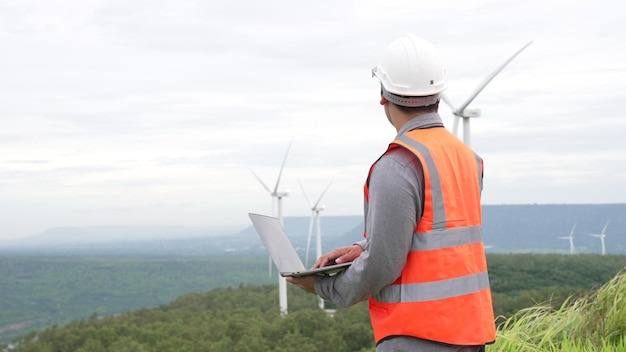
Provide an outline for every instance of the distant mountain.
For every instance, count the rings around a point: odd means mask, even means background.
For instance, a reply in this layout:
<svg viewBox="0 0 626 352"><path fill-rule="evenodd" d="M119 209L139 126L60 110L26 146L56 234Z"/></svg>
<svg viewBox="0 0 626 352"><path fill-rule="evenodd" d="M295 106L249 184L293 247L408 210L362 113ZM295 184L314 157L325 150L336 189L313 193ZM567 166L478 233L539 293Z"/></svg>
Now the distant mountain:
<svg viewBox="0 0 626 352"><path fill-rule="evenodd" d="M569 253L569 241L558 238L570 235L572 228L576 223L573 236L576 253L601 253L601 246L599 238L589 236L589 234L600 233L608 220L605 240L607 253L626 253L626 204L604 204L582 205L567 204L535 205L483 205L483 238L488 252L506 253L510 252L559 253ZM351 233L346 234L346 238L354 238L363 235L362 222L360 227L355 228Z"/></svg>
<svg viewBox="0 0 626 352"><path fill-rule="evenodd" d="M605 242L608 253L626 253L626 204L566 204L538 205L483 205L483 227L484 241L487 246L494 246L489 249L495 252L515 252L519 251L532 252L569 252L569 241L557 238L564 236L569 236L573 226L576 225L573 235L575 247L578 253L601 253L601 246L599 238L589 236L589 234L600 233L607 222L609 222L606 232Z"/></svg>
<svg viewBox="0 0 626 352"><path fill-rule="evenodd" d="M177 238L199 237L205 235L207 231L206 229L189 228L181 226L90 226L88 227L58 227L52 228L34 236L24 239L24 242L46 245L78 243L97 243L130 242Z"/></svg>
<svg viewBox="0 0 626 352"><path fill-rule="evenodd" d="M24 243L40 244L47 245L77 243L97 243L130 242L179 238L200 237L210 235L210 230L206 228L192 228L181 226L170 226L148 225L146 226L98 226L76 227L57 227L49 229L37 235L23 239Z"/></svg>
<svg viewBox="0 0 626 352"><path fill-rule="evenodd" d="M575 223L574 242L577 253L601 253L600 239L588 235L594 233L599 233L609 220L605 240L608 254L626 253L626 204L596 204L590 205L555 204L551 205L483 205L483 237L489 252L534 252L569 253L569 241L558 238L569 234ZM237 233L226 234L205 228L190 228L179 226L109 226L105 227L80 227L54 228L35 236L10 243L0 243L0 251L44 251L48 253L174 255L266 255L265 250L253 227L249 226ZM323 251L328 251L336 247L350 244L363 238L363 216L321 216L321 227L323 238ZM284 221L286 231L296 247L304 257L309 227L309 217L286 217ZM312 237L311 250L315 247Z"/></svg>
<svg viewBox="0 0 626 352"><path fill-rule="evenodd" d="M236 233L225 233L217 229L201 228L191 228L180 226L97 226L95 227L56 227L30 237L0 243L0 252L42 252L48 254L62 254L129 255L133 254L146 255L208 255L237 253L242 254L260 255L266 253L252 225ZM325 245L335 245L332 239L342 236L363 221L361 216L329 216L320 218ZM286 230L296 247L303 250L306 246L309 224L309 217L289 217L284 220Z"/></svg>

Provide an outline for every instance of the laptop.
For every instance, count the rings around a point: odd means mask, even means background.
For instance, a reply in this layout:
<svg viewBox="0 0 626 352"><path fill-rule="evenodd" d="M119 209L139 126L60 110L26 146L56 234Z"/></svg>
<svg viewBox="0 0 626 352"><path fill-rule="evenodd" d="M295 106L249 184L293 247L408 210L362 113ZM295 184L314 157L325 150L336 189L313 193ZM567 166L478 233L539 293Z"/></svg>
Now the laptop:
<svg viewBox="0 0 626 352"><path fill-rule="evenodd" d="M331 265L320 268L310 269L306 269L301 259L293 246L278 218L258 214L250 213L248 214L258 234L279 272L282 277L298 277L310 275L323 275L328 276L333 275L343 270L349 266L352 262Z"/></svg>

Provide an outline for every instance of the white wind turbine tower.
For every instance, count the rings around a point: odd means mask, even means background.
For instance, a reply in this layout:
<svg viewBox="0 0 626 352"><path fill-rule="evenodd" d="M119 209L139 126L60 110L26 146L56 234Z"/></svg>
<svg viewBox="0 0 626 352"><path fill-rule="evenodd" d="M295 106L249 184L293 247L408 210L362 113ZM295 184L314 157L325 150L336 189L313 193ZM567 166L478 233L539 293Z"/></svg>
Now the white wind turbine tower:
<svg viewBox="0 0 626 352"><path fill-rule="evenodd" d="M576 223L575 223L572 228L569 236L562 236L557 238L562 239L568 239L570 244L570 254L575 254L575 249L573 240L573 236L574 230L576 226Z"/></svg>
<svg viewBox="0 0 626 352"><path fill-rule="evenodd" d="M311 208L311 216L309 224L309 228L305 258L305 267L308 267L308 258L310 250L310 245L313 228L314 226L316 229L316 258L321 257L322 253L321 226L320 221L320 212L325 209L325 205L321 204L320 203L324 195L329 188L331 186L332 182L328 184L328 185L321 194L315 204L312 204L299 180L298 181L303 193L308 203ZM324 301L318 296L318 305L320 309L324 309Z"/></svg>
<svg viewBox="0 0 626 352"><path fill-rule="evenodd" d="M602 230L602 232L598 234L590 234L590 236L597 237L599 237L601 241L601 254L604 255L606 254L605 241L605 236L606 236L605 232L607 228L610 221L609 219Z"/></svg>
<svg viewBox="0 0 626 352"><path fill-rule="evenodd" d="M463 120L463 141L468 147L471 143L470 130L470 118L481 117L481 109L467 109L470 104L476 97L495 76L519 54L533 42L531 41L524 46L485 79L475 90L472 94L462 105L457 108L455 108L449 99L445 94L442 94L442 99L452 110L454 116L453 131L452 131L455 136L457 135L459 120L461 117Z"/></svg>
<svg viewBox="0 0 626 352"><path fill-rule="evenodd" d="M292 139L285 154L274 189L272 190L264 183L256 173L252 172L257 179L276 201L277 205L277 217L282 225L284 226L282 211L282 198L283 198L289 195L289 191L279 191L280 180L291 144L293 143L293 139ZM279 293L279 304L281 316L285 316L288 312L287 291L287 286L286 279L280 275L278 275ZM269 272L271 278L271 266L272 264L270 256L269 261Z"/></svg>

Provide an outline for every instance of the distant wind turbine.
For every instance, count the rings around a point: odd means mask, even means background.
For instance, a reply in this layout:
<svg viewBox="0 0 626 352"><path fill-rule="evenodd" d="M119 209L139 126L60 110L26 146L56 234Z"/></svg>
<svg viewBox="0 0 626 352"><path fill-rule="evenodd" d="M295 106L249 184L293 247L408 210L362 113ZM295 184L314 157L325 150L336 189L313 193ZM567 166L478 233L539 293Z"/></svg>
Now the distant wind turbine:
<svg viewBox="0 0 626 352"><path fill-rule="evenodd" d="M253 170L252 172L257 179L261 184L277 202L277 217L284 227L284 223L282 211L282 199L289 195L289 191L279 191L280 180L290 148L293 142L293 137L284 156L275 186L272 191ZM287 288L286 279L280 275L278 275L279 291L279 298L280 314L283 316L287 315L288 311L287 292ZM272 262L270 256L269 261L269 272L271 278L271 268Z"/></svg>
<svg viewBox="0 0 626 352"><path fill-rule="evenodd" d="M325 205L321 204L320 203L323 197L329 188L331 186L332 182L328 184L328 185L321 194L317 201L313 204L308 197L302 185L298 179L298 181L303 193L308 203L311 208L311 216L309 224L309 228L305 258L305 267L309 268L308 263L308 258L310 250L310 245L312 233L315 226L316 230L316 258L322 257L322 242L321 235L320 212L325 209ZM324 309L324 301L318 297L318 305L320 309Z"/></svg>
<svg viewBox="0 0 626 352"><path fill-rule="evenodd" d="M573 240L573 236L574 230L576 226L576 223L575 223L572 228L569 236L562 236L557 238L562 239L568 239L570 244L570 254L575 254L575 249Z"/></svg>
<svg viewBox="0 0 626 352"><path fill-rule="evenodd" d="M590 234L590 236L600 238L601 242L601 254L604 255L606 254L605 241L606 233L605 233L610 221L609 219L602 230L602 232L598 234Z"/></svg>
<svg viewBox="0 0 626 352"><path fill-rule="evenodd" d="M316 258L320 258L322 254L321 235L320 216L320 212L325 209L325 205L321 204L320 203L323 197L329 188L331 186L332 182L328 184L328 185L321 194L315 204L312 204L299 180L298 181L303 193L308 203L311 208L311 216L309 226L309 231L307 241L307 245L305 259L305 266L309 267L308 266L308 257L309 255L311 238L314 226L316 229Z"/></svg>
<svg viewBox="0 0 626 352"><path fill-rule="evenodd" d="M495 76L499 74L504 68L507 65L519 54L533 42L531 41L524 46L486 78L475 90L465 102L457 108L455 108L448 97L444 94L442 94L442 99L452 110L454 116L453 131L453 135L457 135L459 120L461 117L463 120L463 140L465 144L469 146L471 144L470 129L470 118L481 117L481 109L468 109L468 107L476 97Z"/></svg>

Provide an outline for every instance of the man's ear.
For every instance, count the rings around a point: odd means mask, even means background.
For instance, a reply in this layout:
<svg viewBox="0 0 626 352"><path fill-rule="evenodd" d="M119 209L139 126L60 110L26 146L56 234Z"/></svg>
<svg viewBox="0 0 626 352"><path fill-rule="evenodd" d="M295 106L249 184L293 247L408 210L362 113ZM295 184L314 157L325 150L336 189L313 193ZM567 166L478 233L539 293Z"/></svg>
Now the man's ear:
<svg viewBox="0 0 626 352"><path fill-rule="evenodd" d="M388 103L389 101L383 96L381 96L380 105L384 105Z"/></svg>

